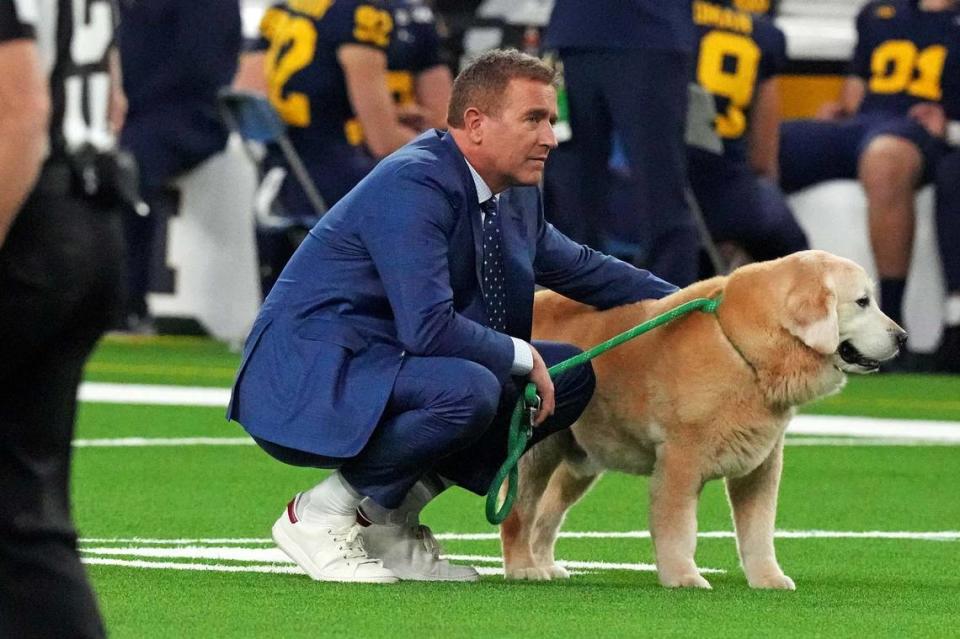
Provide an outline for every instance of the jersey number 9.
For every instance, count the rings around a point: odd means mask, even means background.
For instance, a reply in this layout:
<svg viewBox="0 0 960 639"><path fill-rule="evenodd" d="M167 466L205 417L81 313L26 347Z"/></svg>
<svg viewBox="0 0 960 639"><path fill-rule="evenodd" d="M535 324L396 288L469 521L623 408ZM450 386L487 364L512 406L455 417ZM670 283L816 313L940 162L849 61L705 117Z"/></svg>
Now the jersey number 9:
<svg viewBox="0 0 960 639"><path fill-rule="evenodd" d="M706 90L716 96L727 98L729 102L725 112L717 115L715 122L716 131L719 136L726 139L738 138L745 132L747 122L745 111L750 105L753 95L761 53L760 49L751 38L723 31L711 31L702 38L697 66L697 81Z"/></svg>

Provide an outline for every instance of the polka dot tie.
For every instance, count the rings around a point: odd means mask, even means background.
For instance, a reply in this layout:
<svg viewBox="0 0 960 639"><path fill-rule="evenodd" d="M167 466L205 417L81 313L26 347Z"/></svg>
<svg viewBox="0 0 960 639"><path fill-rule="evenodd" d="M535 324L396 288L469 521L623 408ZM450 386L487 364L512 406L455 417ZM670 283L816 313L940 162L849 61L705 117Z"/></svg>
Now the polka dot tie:
<svg viewBox="0 0 960 639"><path fill-rule="evenodd" d="M491 198L480 204L484 214L482 247L483 251L482 286L486 303L489 322L489 327L499 332L506 332L506 307L502 250L501 226L495 198Z"/></svg>

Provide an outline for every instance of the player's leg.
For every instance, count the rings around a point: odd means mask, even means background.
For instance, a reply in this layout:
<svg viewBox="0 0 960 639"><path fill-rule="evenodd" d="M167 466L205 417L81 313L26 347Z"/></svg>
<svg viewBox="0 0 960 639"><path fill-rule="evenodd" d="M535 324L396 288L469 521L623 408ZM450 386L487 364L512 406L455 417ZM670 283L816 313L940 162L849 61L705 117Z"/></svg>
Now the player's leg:
<svg viewBox="0 0 960 639"><path fill-rule="evenodd" d="M685 131L690 58L678 52L643 49L618 53L616 66L609 65L602 78L615 129L622 139L636 196L636 221L649 227L649 255L643 266L681 287L690 283L697 277L700 238L685 196L687 177Z"/></svg>
<svg viewBox="0 0 960 639"><path fill-rule="evenodd" d="M786 121L781 125L779 150L780 184L784 191L790 193L830 179L855 179L857 175L857 166L861 143L866 130L866 121L856 117L841 122L812 120L798 120Z"/></svg>
<svg viewBox="0 0 960 639"><path fill-rule="evenodd" d="M587 51L564 51L561 56L564 64L564 79L568 98L571 132L571 139L561 145L555 159L552 154L546 165L545 185L548 208L545 215L556 216L564 231L571 233L572 238L599 249L599 232L606 202L607 162L609 157L612 131L608 105L602 93L599 75L612 72L605 67L609 64L604 54Z"/></svg>
<svg viewBox="0 0 960 639"><path fill-rule="evenodd" d="M940 258L943 266L947 295L944 320L944 329L937 355L937 369L944 372L960 373L960 151L953 151L938 162L935 179L936 189L936 207L937 235Z"/></svg>
<svg viewBox="0 0 960 639"><path fill-rule="evenodd" d="M703 211L705 220L713 238L719 243L733 242L748 253L753 260L775 259L809 247L807 239L788 206L782 193L776 185L755 175L745 163L732 163L718 157L705 159L691 152L691 179L697 199Z"/></svg>
<svg viewBox="0 0 960 639"><path fill-rule="evenodd" d="M915 218L914 195L924 173L925 161L923 153L923 130L914 122L891 122L875 128L864 142L858 166L858 175L867 198L869 231L881 289L881 306L884 312L898 323L902 324L902 300L912 252Z"/></svg>

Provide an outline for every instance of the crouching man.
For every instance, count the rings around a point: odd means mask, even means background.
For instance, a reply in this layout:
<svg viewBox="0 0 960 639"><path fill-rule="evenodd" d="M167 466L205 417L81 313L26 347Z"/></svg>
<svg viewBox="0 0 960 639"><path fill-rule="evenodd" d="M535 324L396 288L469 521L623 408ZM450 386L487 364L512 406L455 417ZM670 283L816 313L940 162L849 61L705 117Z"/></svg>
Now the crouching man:
<svg viewBox="0 0 960 639"><path fill-rule="evenodd" d="M299 247L266 300L247 341L228 411L272 457L292 465L338 469L318 485L293 497L272 529L277 545L315 580L386 583L402 580L476 581L477 570L445 562L429 529L419 523L419 511L450 484L484 495L505 454L511 409L526 378L535 383L542 400L531 445L572 424L586 406L595 387L592 369L585 364L551 381L546 368L579 352L568 344L529 341L535 283L600 308L668 295L677 288L653 275L573 242L544 221L539 185L548 154L557 145L551 125L557 114L553 72L537 59L514 51L491 51L479 57L456 78L448 115L449 131L430 130L380 162L374 171L327 213Z"/></svg>

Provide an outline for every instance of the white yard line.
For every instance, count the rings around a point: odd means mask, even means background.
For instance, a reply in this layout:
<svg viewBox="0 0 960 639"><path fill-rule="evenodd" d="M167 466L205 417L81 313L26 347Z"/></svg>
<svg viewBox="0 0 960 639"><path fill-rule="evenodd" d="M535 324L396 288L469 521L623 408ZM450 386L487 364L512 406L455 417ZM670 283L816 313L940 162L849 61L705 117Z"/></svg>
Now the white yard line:
<svg viewBox="0 0 960 639"><path fill-rule="evenodd" d="M792 420L788 430L788 445L897 445L904 446L937 444L946 445L960 445L960 422L820 415L798 415ZM230 389L136 384L112 384L88 382L81 385L79 395L81 401L92 402L155 405L225 407L229 399ZM77 447L236 445L252 445L252 441L245 438L212 438L204 437L160 438L130 437L125 438L83 439L74 442ZM793 436L808 436L800 439Z"/></svg>
<svg viewBox="0 0 960 639"><path fill-rule="evenodd" d="M85 382L80 385L78 397L81 402L162 405L227 407L231 390L222 388L192 387L167 385L127 384Z"/></svg>
<svg viewBox="0 0 960 639"><path fill-rule="evenodd" d="M174 447L187 446L248 446L255 445L254 440L249 437L228 438L224 437L199 437L165 438L129 437L125 438L77 439L72 443L76 447L135 447L158 446Z"/></svg>
<svg viewBox="0 0 960 639"><path fill-rule="evenodd" d="M83 563L93 565L107 565L151 569L169 569L199 571L232 572L275 573L290 574L304 574L298 566L276 565L239 565L163 562L157 562L141 560L131 560L97 557L81 557Z"/></svg>
<svg viewBox="0 0 960 639"><path fill-rule="evenodd" d="M184 559L245 562L255 565L273 564L286 565L294 563L278 548L244 548L217 546L182 546L173 548L113 547L82 547L81 552L86 556L92 555L96 557L129 557L171 559ZM655 565L644 563L577 561L560 560L557 563L566 568L585 570L611 570L656 571ZM468 554L470 555L443 555L448 559L460 562L484 563L502 566L502 557L498 556ZM700 572L711 573L724 572L720 569L702 568Z"/></svg>
<svg viewBox="0 0 960 639"><path fill-rule="evenodd" d="M775 533L777 538L800 539L890 539L925 541L960 541L960 531L841 531L819 530L779 530ZM80 543L84 545L99 544L119 544L180 546L273 545L271 538L152 538L130 537L99 537L95 538L81 538ZM636 531L561 531L558 537L568 539L647 539L650 535L648 530ZM491 541L500 539L498 532L482 532L478 533L436 533L436 538L440 540L473 541ZM731 538L735 536L733 531L702 531L697 534L701 538Z"/></svg>
<svg viewBox="0 0 960 639"><path fill-rule="evenodd" d="M81 557L82 563L90 565L104 565L148 569L165 569L195 571L228 572L237 573L263 573L301 575L305 573L298 567L293 565L238 565L198 563L162 562L96 557ZM503 575L503 569L494 567L476 567L477 572L482 575ZM582 574L577 571L571 574Z"/></svg>
<svg viewBox="0 0 960 639"><path fill-rule="evenodd" d="M80 540L80 550L83 562L90 565L105 565L133 568L248 573L302 574L301 570L267 538L152 539L154 538L86 538ZM777 531L777 538L808 539L884 539L930 541L960 541L960 531L841 531L807 530L803 531ZM644 563L568 560L559 559L557 563L575 574L613 570L652 572L656 570L655 564ZM492 564L477 567L480 573L486 575L503 575L502 558L498 555L462 554L448 554L443 556L453 561L474 564ZM646 539L650 536L648 531L573 531L559 533L565 539ZM492 541L500 539L496 532L479 533L444 533L436 535L439 539L461 541ZM733 538L732 531L706 531L699 534L701 538ZM701 567L701 573L724 573L722 569Z"/></svg>

